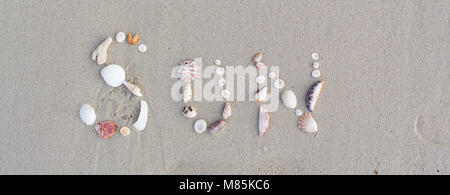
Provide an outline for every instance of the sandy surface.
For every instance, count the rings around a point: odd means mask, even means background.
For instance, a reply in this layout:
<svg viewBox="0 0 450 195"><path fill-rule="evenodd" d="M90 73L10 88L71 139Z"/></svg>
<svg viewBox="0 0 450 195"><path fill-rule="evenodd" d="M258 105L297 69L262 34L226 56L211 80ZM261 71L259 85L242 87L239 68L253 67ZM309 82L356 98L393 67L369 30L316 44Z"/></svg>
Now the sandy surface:
<svg viewBox="0 0 450 195"><path fill-rule="evenodd" d="M0 1L0 76L1 80L0 91L0 174L373 174L376 170L380 174L450 174L450 115L449 14L450 4L448 0L412 1L167 1L19 1ZM250 56L258 51L264 52L266 64L280 66L280 75L286 82L286 88L293 90L299 98L299 108L305 110L304 96L308 87L314 81L311 77L311 52L318 51L323 59L320 70L326 83L314 115L320 126L319 134L306 134L296 128L297 120L293 110L282 107L273 114L270 130L264 138L257 137L257 119L258 105L254 102L233 102L234 114L227 128L218 135L204 134L198 135L192 130L193 120L188 120L180 114L182 103L174 102L170 97L170 88L176 80L169 77L171 69L183 58L202 57L205 65L212 65L217 57L226 65L250 65ZM127 121L126 117L136 117L139 99L132 96L122 87L113 89L104 84L99 72L101 67L90 59L90 54L101 41L119 31L138 32L148 47L148 52L142 55L132 45L115 43L110 47L108 62L119 64L126 68L128 77L142 86L150 107L148 128L140 133L133 130L130 137L122 137L119 133L108 140L99 139L95 134L93 127L84 125L76 114L80 106L87 102L97 108L98 120L114 119L121 125L131 125L134 121ZM220 116L223 102L194 102L202 117L211 123Z"/></svg>

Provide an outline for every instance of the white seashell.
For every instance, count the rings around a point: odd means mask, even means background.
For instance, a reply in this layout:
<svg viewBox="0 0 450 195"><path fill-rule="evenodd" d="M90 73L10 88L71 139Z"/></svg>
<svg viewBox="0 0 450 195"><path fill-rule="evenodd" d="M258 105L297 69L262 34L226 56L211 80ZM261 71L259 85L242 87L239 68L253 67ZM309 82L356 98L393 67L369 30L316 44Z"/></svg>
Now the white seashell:
<svg viewBox="0 0 450 195"><path fill-rule="evenodd" d="M79 114L82 121L87 125L93 125L95 123L96 117L95 111L93 107L88 104L83 104L85 105L82 105L79 111Z"/></svg>
<svg viewBox="0 0 450 195"><path fill-rule="evenodd" d="M226 124L226 121L222 119L219 120L212 124L209 128L210 133L215 134L221 131L225 128Z"/></svg>
<svg viewBox="0 0 450 195"><path fill-rule="evenodd" d="M232 112L231 103L226 103L224 107L223 113L222 115L223 119L227 120L228 119L232 116Z"/></svg>
<svg viewBox="0 0 450 195"><path fill-rule="evenodd" d="M217 67L216 70L216 74L221 76L222 75L225 73L225 69L222 67Z"/></svg>
<svg viewBox="0 0 450 195"><path fill-rule="evenodd" d="M214 64L218 66L221 65L221 61L218 59L214 61Z"/></svg>
<svg viewBox="0 0 450 195"><path fill-rule="evenodd" d="M141 100L141 104L140 113L137 120L133 125L137 130L142 131L145 129L147 123L148 117L148 109L147 102L143 100Z"/></svg>
<svg viewBox="0 0 450 195"><path fill-rule="evenodd" d="M274 79L276 77L276 73L274 72L270 72L268 75L269 78Z"/></svg>
<svg viewBox="0 0 450 195"><path fill-rule="evenodd" d="M312 52L312 58L314 61L318 61L320 58L320 57L318 53L314 52L313 54Z"/></svg>
<svg viewBox="0 0 450 195"><path fill-rule="evenodd" d="M311 133L317 132L318 130L318 126L316 122L308 112L306 112L300 116L299 119L298 123L298 127L304 131Z"/></svg>
<svg viewBox="0 0 450 195"><path fill-rule="evenodd" d="M194 124L194 129L196 133L200 134L206 131L207 125L206 121L202 119L197 120Z"/></svg>
<svg viewBox="0 0 450 195"><path fill-rule="evenodd" d="M267 131L269 127L270 119L269 113L265 107L266 106L262 105L260 106L259 117L259 136L264 136Z"/></svg>
<svg viewBox="0 0 450 195"><path fill-rule="evenodd" d="M315 61L313 64L313 68L315 69L318 69L320 65L319 62Z"/></svg>
<svg viewBox="0 0 450 195"><path fill-rule="evenodd" d="M139 97L142 97L143 96L141 92L141 90L137 85L130 83L126 81L124 81L123 84L135 95Z"/></svg>
<svg viewBox="0 0 450 195"><path fill-rule="evenodd" d="M118 43L122 43L126 38L126 34L123 32L118 32L116 35L116 40Z"/></svg>
<svg viewBox="0 0 450 195"><path fill-rule="evenodd" d="M265 77L261 75L262 76L258 76L256 79L256 83L261 84L263 84L265 81Z"/></svg>
<svg viewBox="0 0 450 195"><path fill-rule="evenodd" d="M267 95L267 87L265 87L259 91L255 96L256 102L261 103L266 101Z"/></svg>
<svg viewBox="0 0 450 195"><path fill-rule="evenodd" d="M147 46L144 44L140 44L138 47L138 51L142 52L140 53L145 53L147 50Z"/></svg>
<svg viewBox="0 0 450 195"><path fill-rule="evenodd" d="M183 110L183 115L188 118L193 118L197 116L197 113L195 109L191 106L185 106Z"/></svg>
<svg viewBox="0 0 450 195"><path fill-rule="evenodd" d="M124 69L120 66L115 64L112 64L105 67L101 70L101 74L104 80L109 86L113 87L117 87L121 85L122 85L125 80L125 73Z"/></svg>
<svg viewBox="0 0 450 195"><path fill-rule="evenodd" d="M252 58L252 62L256 62L254 63L260 62L263 56L262 53L259 53L255 54Z"/></svg>
<svg viewBox="0 0 450 195"><path fill-rule="evenodd" d="M311 72L313 73L311 73L313 78L317 78L320 77L321 74L319 70L317 69L316 69Z"/></svg>
<svg viewBox="0 0 450 195"><path fill-rule="evenodd" d="M306 95L306 105L309 111L313 112L314 109L316 104L319 97L324 84L324 81L318 81L311 85Z"/></svg>
<svg viewBox="0 0 450 195"><path fill-rule="evenodd" d="M225 89L223 90L222 90L221 94L223 98L228 99L229 98L231 94L229 90Z"/></svg>
<svg viewBox="0 0 450 195"><path fill-rule="evenodd" d="M266 67L266 64L262 62L257 62L253 65L258 69Z"/></svg>
<svg viewBox="0 0 450 195"><path fill-rule="evenodd" d="M109 46L110 46L112 42L112 38L110 37L109 37L101 43L92 53L92 60L97 61L97 64L101 65L105 63L107 59L107 50Z"/></svg>
<svg viewBox="0 0 450 195"><path fill-rule="evenodd" d="M186 103L192 99L192 94L191 81L199 77L201 73L200 72L200 68L193 59L187 59L180 62L178 70L178 77L184 81L183 86L183 101Z"/></svg>
<svg viewBox="0 0 450 195"><path fill-rule="evenodd" d="M297 100L294 92L290 90L286 90L282 92L281 97L283 103L285 107L293 109L297 106Z"/></svg>
<svg viewBox="0 0 450 195"><path fill-rule="evenodd" d="M224 78L220 78L218 81L219 86L224 86L226 84L226 80Z"/></svg>
<svg viewBox="0 0 450 195"><path fill-rule="evenodd" d="M130 135L131 131L128 127L125 126L121 128L120 131L120 132L122 136L126 136Z"/></svg>
<svg viewBox="0 0 450 195"><path fill-rule="evenodd" d="M298 109L295 110L295 115L299 117L300 116L303 114L302 110Z"/></svg>
<svg viewBox="0 0 450 195"><path fill-rule="evenodd" d="M275 80L273 84L275 88L280 89L281 89L285 86L285 82L283 80L279 79Z"/></svg>

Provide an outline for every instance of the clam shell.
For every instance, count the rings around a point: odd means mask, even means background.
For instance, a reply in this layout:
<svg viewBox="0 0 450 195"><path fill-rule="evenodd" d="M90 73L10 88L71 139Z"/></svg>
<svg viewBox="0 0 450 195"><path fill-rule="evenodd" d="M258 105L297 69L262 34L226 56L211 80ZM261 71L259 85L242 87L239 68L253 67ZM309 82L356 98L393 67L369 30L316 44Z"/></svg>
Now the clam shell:
<svg viewBox="0 0 450 195"><path fill-rule="evenodd" d="M206 131L207 125L206 121L202 119L197 120L194 124L194 129L196 133L200 134Z"/></svg>
<svg viewBox="0 0 450 195"><path fill-rule="evenodd" d="M259 91L255 96L256 102L261 103L266 101L267 97L267 87L265 87Z"/></svg>
<svg viewBox="0 0 450 195"><path fill-rule="evenodd" d="M95 111L93 107L88 104L83 104L85 105L82 105L79 111L79 114L82 121L87 125L93 125L95 123L96 117Z"/></svg>
<svg viewBox="0 0 450 195"><path fill-rule="evenodd" d="M132 125L137 129L137 130L142 131L145 129L147 123L148 117L148 106L146 101L142 100L141 99L140 106L141 104L140 111L137 121Z"/></svg>
<svg viewBox="0 0 450 195"><path fill-rule="evenodd" d="M294 92L290 90L284 90L281 95L281 99L283 103L284 106L288 108L294 109L297 105L297 100Z"/></svg>
<svg viewBox="0 0 450 195"><path fill-rule="evenodd" d="M221 131L225 128L226 124L225 120L223 119L221 119L212 124L209 128L210 133L215 134Z"/></svg>
<svg viewBox="0 0 450 195"><path fill-rule="evenodd" d="M102 77L107 84L112 87L117 87L121 85L122 85L125 80L126 75L124 70L121 66L114 64L112 64L105 67L101 70L101 73Z"/></svg>
<svg viewBox="0 0 450 195"><path fill-rule="evenodd" d="M183 110L183 115L188 118L193 118L197 116L197 113L194 107L190 106L185 106Z"/></svg>
<svg viewBox="0 0 450 195"><path fill-rule="evenodd" d="M315 120L314 120L309 112L305 112L299 117L298 126L298 127L304 131L311 133L317 132L318 130L318 126Z"/></svg>
<svg viewBox="0 0 450 195"><path fill-rule="evenodd" d="M260 62L263 56L262 53L259 53L255 54L252 58L252 62L256 62L254 63Z"/></svg>
<svg viewBox="0 0 450 195"><path fill-rule="evenodd" d="M228 119L232 116L232 112L231 103L225 103L225 104L222 116L223 118L223 119L227 120Z"/></svg>
<svg viewBox="0 0 450 195"><path fill-rule="evenodd" d="M96 132L99 137L104 138L108 138L112 137L115 133L118 127L117 124L112 121L105 121L98 123L95 127Z"/></svg>
<svg viewBox="0 0 450 195"><path fill-rule="evenodd" d="M270 118L269 113L264 105L262 105L260 106L259 117L259 136L264 136L267 131L269 127L270 122Z"/></svg>
<svg viewBox="0 0 450 195"><path fill-rule="evenodd" d="M318 81L311 85L306 95L306 105L309 111L313 112L314 109L319 97L324 84L324 81Z"/></svg>

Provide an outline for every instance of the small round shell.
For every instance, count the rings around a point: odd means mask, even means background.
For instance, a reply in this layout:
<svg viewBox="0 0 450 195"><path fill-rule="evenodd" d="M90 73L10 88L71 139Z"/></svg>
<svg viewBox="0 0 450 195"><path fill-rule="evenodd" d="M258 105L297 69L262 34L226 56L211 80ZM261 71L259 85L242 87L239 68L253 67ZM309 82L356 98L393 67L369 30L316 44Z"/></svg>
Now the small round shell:
<svg viewBox="0 0 450 195"><path fill-rule="evenodd" d="M275 80L273 84L275 88L280 89L281 89L285 86L285 82L283 80L279 79Z"/></svg>
<svg viewBox="0 0 450 195"><path fill-rule="evenodd" d="M218 66L221 65L221 61L218 59L214 61L214 64Z"/></svg>
<svg viewBox="0 0 450 195"><path fill-rule="evenodd" d="M318 69L320 66L319 62L315 61L313 64L313 68L316 69Z"/></svg>
<svg viewBox="0 0 450 195"><path fill-rule="evenodd" d="M121 128L120 131L120 132L122 136L126 136L130 135L130 131L131 132L129 128L125 126Z"/></svg>
<svg viewBox="0 0 450 195"><path fill-rule="evenodd" d="M225 69L222 67L217 67L216 70L216 74L221 76L222 75L225 73Z"/></svg>
<svg viewBox="0 0 450 195"><path fill-rule="evenodd" d="M295 110L295 115L299 117L300 116L303 114L302 110L298 109Z"/></svg>
<svg viewBox="0 0 450 195"><path fill-rule="evenodd" d="M142 52L140 53L145 53L147 50L147 46L144 44L140 44L138 47L138 51Z"/></svg>
<svg viewBox="0 0 450 195"><path fill-rule="evenodd" d="M319 54L317 52L313 52L315 53L312 53L312 58L314 61L318 61L320 58Z"/></svg>
<svg viewBox="0 0 450 195"><path fill-rule="evenodd" d="M115 35L117 36L115 37L117 42L120 43L122 43L126 38L126 34L123 32L119 32Z"/></svg>
<svg viewBox="0 0 450 195"><path fill-rule="evenodd" d="M276 75L276 73L274 72L270 72L268 75L269 78L274 79L275 79Z"/></svg>
<svg viewBox="0 0 450 195"><path fill-rule="evenodd" d="M262 76L258 76L256 79L256 83L261 84L263 84L265 81L265 77L261 75Z"/></svg>
<svg viewBox="0 0 450 195"><path fill-rule="evenodd" d="M231 94L229 90L225 89L223 90L222 90L221 94L223 98L227 99L228 98L229 98Z"/></svg>
<svg viewBox="0 0 450 195"><path fill-rule="evenodd" d="M219 86L224 86L226 84L226 80L224 78L220 78L218 81Z"/></svg>
<svg viewBox="0 0 450 195"><path fill-rule="evenodd" d="M189 106L185 106L183 110L183 115L188 118L193 118L197 116L197 113L195 109L193 108L195 107Z"/></svg>
<svg viewBox="0 0 450 195"><path fill-rule="evenodd" d="M321 74L321 73L318 69L314 69L316 70L313 70L311 74L313 78L319 78Z"/></svg>
<svg viewBox="0 0 450 195"><path fill-rule="evenodd" d="M96 117L95 111L93 107L88 104L83 104L85 105L82 105L79 111L79 114L82 121L87 125L93 125L95 123Z"/></svg>
<svg viewBox="0 0 450 195"><path fill-rule="evenodd" d="M194 129L196 133L200 134L206 131L207 125L206 121L202 119L197 120L194 124Z"/></svg>

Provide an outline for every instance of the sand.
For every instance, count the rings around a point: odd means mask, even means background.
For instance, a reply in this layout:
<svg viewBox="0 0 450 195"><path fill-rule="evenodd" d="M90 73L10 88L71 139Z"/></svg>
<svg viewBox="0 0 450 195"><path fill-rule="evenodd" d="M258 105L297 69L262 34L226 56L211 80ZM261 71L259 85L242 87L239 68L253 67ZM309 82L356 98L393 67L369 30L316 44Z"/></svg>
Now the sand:
<svg viewBox="0 0 450 195"><path fill-rule="evenodd" d="M450 174L449 81L449 16L450 2L446 0L410 1L217 1L54 1L0 1L0 81L0 174L376 174ZM252 54L261 51L266 64L280 67L280 75L286 82L286 88L294 91L299 99L299 108L305 110L304 95L311 82L311 52L320 52L322 77L326 83L314 115L319 124L318 134L303 133L296 127L297 121L294 110L283 107L271 114L272 122L265 137L257 137L258 105L254 102L233 102L233 115L224 131L217 135L205 134L197 135L192 128L194 120L185 119L181 113L183 103L172 101L169 90L176 79L170 78L170 71L183 58L202 57L204 64L212 65L217 58L224 64L234 66L249 66ZM108 36L114 36L119 31L140 33L142 42L149 46L146 54L139 53L136 46L113 43L109 51L108 63L115 63L126 67L127 75L141 86L149 105L149 125L144 132L137 132L133 128L130 136L124 137L118 134L107 140L96 137L93 126L85 126L76 114L82 104L89 103L97 109L98 120L114 120L130 127L139 110L139 99L134 97L122 87L113 90L103 82L100 73L102 67L90 59L91 52ZM200 116L210 124L220 117L224 102L194 102Z"/></svg>

